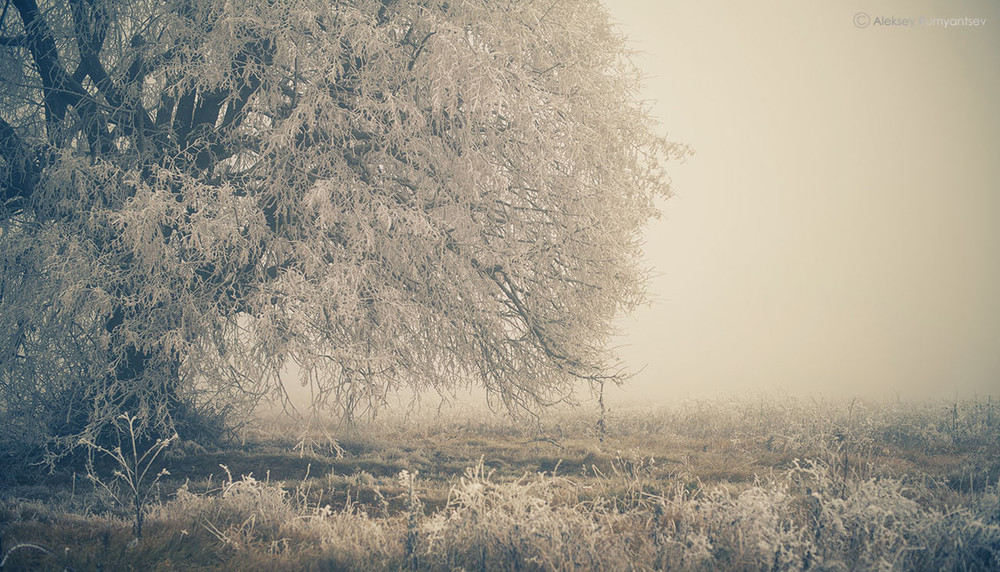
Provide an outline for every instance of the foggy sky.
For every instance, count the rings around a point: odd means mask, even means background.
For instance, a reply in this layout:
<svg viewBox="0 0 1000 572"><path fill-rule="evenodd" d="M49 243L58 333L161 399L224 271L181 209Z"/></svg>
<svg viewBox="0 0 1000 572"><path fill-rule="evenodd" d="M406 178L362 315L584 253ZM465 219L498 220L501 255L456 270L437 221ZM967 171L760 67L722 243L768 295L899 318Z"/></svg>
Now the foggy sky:
<svg viewBox="0 0 1000 572"><path fill-rule="evenodd" d="M834 1L604 0L647 72L645 96L670 139L692 144L697 154L670 169L677 196L663 203L663 217L648 229L645 251L657 273L650 285L653 303L622 321L621 354L633 368L646 367L618 397L629 399L780 390L805 395L924 398L1000 393L1000 2ZM929 26L931 18L986 18L982 26Z"/></svg>

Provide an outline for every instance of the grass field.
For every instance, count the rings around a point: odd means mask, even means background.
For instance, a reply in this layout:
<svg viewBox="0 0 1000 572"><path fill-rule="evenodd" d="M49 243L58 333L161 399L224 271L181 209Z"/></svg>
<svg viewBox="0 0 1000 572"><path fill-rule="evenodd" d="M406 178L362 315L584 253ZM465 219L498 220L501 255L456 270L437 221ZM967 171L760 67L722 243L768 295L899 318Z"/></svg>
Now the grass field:
<svg viewBox="0 0 1000 572"><path fill-rule="evenodd" d="M210 451L189 442L172 442L151 463L128 466L99 455L89 477L83 469L55 472L42 484L7 483L0 492L0 557L2 570L795 570L1000 570L1000 407L991 399L951 402L815 401L781 396L682 402L661 407L618 407L608 412L603 435L593 408L555 409L539 419L515 420L476 409L453 409L439 415L390 413L347 433L283 419L262 423L237 444ZM136 539L136 493L143 525L141 538Z"/></svg>

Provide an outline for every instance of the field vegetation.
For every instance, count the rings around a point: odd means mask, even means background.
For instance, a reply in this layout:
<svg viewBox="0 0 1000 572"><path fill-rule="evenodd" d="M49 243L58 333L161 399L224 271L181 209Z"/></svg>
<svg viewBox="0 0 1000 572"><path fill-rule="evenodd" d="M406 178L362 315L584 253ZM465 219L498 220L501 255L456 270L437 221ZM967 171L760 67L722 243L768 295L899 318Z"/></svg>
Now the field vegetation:
<svg viewBox="0 0 1000 572"><path fill-rule="evenodd" d="M256 425L228 444L210 448L178 439L131 445L128 416L118 425L122 440L119 449L94 448L89 463L57 469L40 484L29 484L30 467L5 467L0 503L0 570L14 570L792 570L996 570L1000 565L1000 409L992 398L947 402L893 402L812 400L758 396L609 409L602 425L597 410L586 407L549 410L541 418L515 419L476 409L451 408L446 412L392 412L347 430L279 418Z"/></svg>

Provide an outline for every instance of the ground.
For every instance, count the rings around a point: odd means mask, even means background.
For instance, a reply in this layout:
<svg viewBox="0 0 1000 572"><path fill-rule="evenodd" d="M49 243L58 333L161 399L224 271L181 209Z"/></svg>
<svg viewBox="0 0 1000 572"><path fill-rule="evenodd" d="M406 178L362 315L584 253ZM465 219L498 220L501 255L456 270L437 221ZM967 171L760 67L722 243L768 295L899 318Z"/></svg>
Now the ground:
<svg viewBox="0 0 1000 572"><path fill-rule="evenodd" d="M99 459L92 472L58 470L40 484L6 483L0 493L0 567L4 570L386 570L702 570L997 569L1000 565L1000 407L990 398L956 402L884 402L819 400L758 396L681 402L662 406L615 406L608 412L603 433L596 408L585 406L547 411L538 418L514 418L472 408L450 408L441 412L390 412L349 431L283 418L265 421L228 446L210 449L185 441L172 442L130 489L124 471L109 459ZM135 538L135 491L139 493L143 525L141 538Z"/></svg>

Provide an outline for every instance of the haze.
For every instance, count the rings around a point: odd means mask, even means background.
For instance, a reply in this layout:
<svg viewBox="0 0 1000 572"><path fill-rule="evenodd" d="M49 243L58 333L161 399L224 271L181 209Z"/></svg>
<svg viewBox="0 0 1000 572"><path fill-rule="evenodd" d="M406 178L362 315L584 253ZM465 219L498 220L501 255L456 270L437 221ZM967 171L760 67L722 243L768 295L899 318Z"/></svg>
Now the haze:
<svg viewBox="0 0 1000 572"><path fill-rule="evenodd" d="M999 394L1000 370L1000 106L1000 2L896 2L648 0L606 0L609 11L640 55L652 111L672 139L693 145L697 155L670 168L677 196L662 204L664 216L648 229L645 251L657 273L650 284L653 303L622 322L621 354L639 373L629 386L613 395L619 399L663 399L723 392L781 391L805 395L923 398ZM984 18L979 26L901 25L903 18Z"/></svg>

